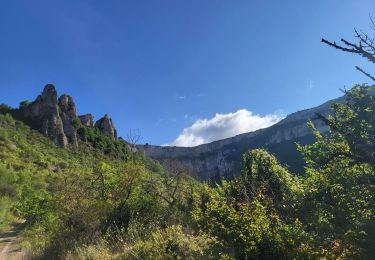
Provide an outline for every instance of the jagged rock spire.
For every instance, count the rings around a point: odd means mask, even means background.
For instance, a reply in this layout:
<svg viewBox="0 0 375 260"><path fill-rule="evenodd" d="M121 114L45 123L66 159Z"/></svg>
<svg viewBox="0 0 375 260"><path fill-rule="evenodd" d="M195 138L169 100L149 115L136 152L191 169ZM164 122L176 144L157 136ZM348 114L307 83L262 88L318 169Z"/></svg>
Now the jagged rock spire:
<svg viewBox="0 0 375 260"><path fill-rule="evenodd" d="M97 128L104 133L110 136L113 140L117 139L117 132L113 123L112 119L106 114L103 118L99 119L95 124L96 129Z"/></svg>
<svg viewBox="0 0 375 260"><path fill-rule="evenodd" d="M76 146L77 144L77 135L72 123L76 117L76 108L72 97L63 94L58 100L57 97L57 92L53 84L47 84L44 88L42 94L37 97L36 100L29 105L21 109L22 115L32 123L41 133L50 138L57 144L63 147L70 143Z"/></svg>
<svg viewBox="0 0 375 260"><path fill-rule="evenodd" d="M67 137L69 143L73 144L74 146L78 145L76 129L74 128L73 123L74 120L77 119L77 113L75 104L72 97L64 94L60 97L58 101L58 105L60 110L59 112L63 125L64 132Z"/></svg>
<svg viewBox="0 0 375 260"><path fill-rule="evenodd" d="M94 121L93 117L94 118L92 114L87 114L79 116L80 121L82 125L88 126L90 127L94 127Z"/></svg>
<svg viewBox="0 0 375 260"><path fill-rule="evenodd" d="M117 139L117 132L114 126L112 119L107 115L97 121L94 126L93 116L89 114L77 117L77 110L72 97L64 94L57 100L57 93L54 86L51 84L47 84L42 92L33 103L19 109L23 118L30 122L31 125L42 133L53 140L57 144L63 147L69 144L76 146L78 145L77 131L75 127L77 123L91 127L95 127L104 133L110 136L113 140Z"/></svg>
<svg viewBox="0 0 375 260"><path fill-rule="evenodd" d="M62 112L65 113L71 117L77 117L77 113L75 104L72 97L68 95L62 94L64 95L60 96L58 104Z"/></svg>
<svg viewBox="0 0 375 260"><path fill-rule="evenodd" d="M42 94L38 96L36 100L29 105L21 109L23 116L28 119L31 120L36 127L40 132L54 140L56 144L62 146L66 146L68 142L67 138L64 132L63 123L60 116L60 110L57 101L57 93L54 86L51 84L47 84L44 88Z"/></svg>

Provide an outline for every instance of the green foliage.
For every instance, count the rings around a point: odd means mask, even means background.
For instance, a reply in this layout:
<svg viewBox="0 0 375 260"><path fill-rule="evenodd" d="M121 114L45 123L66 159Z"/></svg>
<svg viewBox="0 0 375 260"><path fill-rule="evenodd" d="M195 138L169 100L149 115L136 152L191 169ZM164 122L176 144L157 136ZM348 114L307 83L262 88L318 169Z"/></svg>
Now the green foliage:
<svg viewBox="0 0 375 260"><path fill-rule="evenodd" d="M181 225L175 225L162 229L158 229L153 232L147 240L140 240L132 246L124 249L125 253L122 253L121 258L128 259L204 259L209 254L209 250L216 241L212 238L201 235L193 235L185 233Z"/></svg>
<svg viewBox="0 0 375 260"><path fill-rule="evenodd" d="M2 232L7 229L8 229L9 224L16 220L16 219L11 209L13 202L12 198L10 198L6 196L0 196L0 232Z"/></svg>
<svg viewBox="0 0 375 260"><path fill-rule="evenodd" d="M15 109L5 104L0 104L0 113L3 114L11 113L11 112Z"/></svg>
<svg viewBox="0 0 375 260"><path fill-rule="evenodd" d="M279 164L276 158L262 149L250 151L243 155L243 171L235 181L225 181L215 189L206 186L205 191L195 201L193 216L202 232L218 239L220 245L214 250L224 252L236 258L313 258L341 259L346 258L368 258L375 249L375 183L374 160L375 122L374 117L375 99L368 94L369 88L365 86L355 86L346 96L346 102L332 105L333 114L327 118L318 115L330 128L329 133L323 135L310 124L316 139L314 144L297 147L307 162L306 173L298 178L289 173L287 169Z"/></svg>
<svg viewBox="0 0 375 260"><path fill-rule="evenodd" d="M237 193L241 194L245 200L249 200L255 195L260 194L260 193L272 199L274 205L279 211L298 206L298 197L302 196L303 190L298 178L290 173L286 168L281 165L273 155L271 155L261 148L257 150L253 150L248 152L243 155L243 171L237 181Z"/></svg>
<svg viewBox="0 0 375 260"><path fill-rule="evenodd" d="M368 95L369 88L365 86L355 86L347 95L345 104L333 104L334 114L325 120L330 127L329 135L323 135L316 130L311 123L310 126L314 131L316 142L311 145L298 147L303 154L308 164L304 181L306 191L300 212L309 228L312 232L316 233L322 244L327 244L326 249L334 252L337 256L346 257L362 257L366 256L375 249L374 239L375 235L375 228L373 224L375 220L375 192L374 151L374 130L375 123L372 111L375 106L375 101L373 97ZM336 245L334 251L332 248L332 244Z"/></svg>
<svg viewBox="0 0 375 260"><path fill-rule="evenodd" d="M183 169L173 163L165 168L137 153L131 154L125 142L112 140L100 131L77 124L78 132L85 144L81 143L78 149L60 149L49 140L13 118L10 114L0 114L0 230L17 217L26 219L27 229L24 234L26 243L35 256L49 258L86 259L271 259L325 259L370 258L375 248L375 173L374 168L375 122L374 117L375 99L367 94L370 89L365 86L356 86L346 95L346 102L333 105L332 115L326 118L319 116L329 126L330 132L323 135L310 124L316 140L312 145L298 146L307 163L305 174L295 176L272 155L260 148L243 154L243 170L237 178L230 181L224 180L214 188L200 183L185 175Z"/></svg>
<svg viewBox="0 0 375 260"><path fill-rule="evenodd" d="M303 243L311 240L310 236L303 231L301 222L291 214L287 219L282 217L281 212L285 213L287 207L292 208L296 205L286 203L295 200L295 195L301 194L297 180L291 176L289 172L279 164L275 158L262 150L254 150L244 155L244 169L240 177L236 180L223 183L220 187L213 189L206 186L205 192L195 202L193 217L197 222L202 231L209 235L217 238L221 242L215 252L224 252L236 258L246 258L267 259L291 258L294 256L309 257L313 252L305 252Z"/></svg>
<svg viewBox="0 0 375 260"><path fill-rule="evenodd" d="M129 160L129 151L124 142L114 142L108 137L95 131L91 133L99 148L83 144L78 149L72 148L61 149L57 147L47 138L6 114L0 116L0 202L8 203L1 209L2 223L8 224L10 213L26 220L27 228L24 235L26 243L35 256L43 255L47 258L64 257L69 251L79 249L105 238L111 243L115 244L119 241L125 241L124 237L133 237L133 240L126 240L128 247L151 237L152 232L173 225L183 224L190 216L188 209L192 194L199 184L191 178L184 176L177 177L165 172L160 165L136 153ZM102 150L107 144L112 150L105 154ZM176 188L172 196L168 189L171 185ZM104 146L99 145L104 142Z"/></svg>
<svg viewBox="0 0 375 260"><path fill-rule="evenodd" d="M19 108L22 108L27 106L31 104L31 102L27 100L23 100L25 101L20 102Z"/></svg>
<svg viewBox="0 0 375 260"><path fill-rule="evenodd" d="M72 120L72 126L75 127L73 128L77 130L78 129L82 126L80 119L77 117L73 117Z"/></svg>
<svg viewBox="0 0 375 260"><path fill-rule="evenodd" d="M124 159L128 159L130 155L130 150L127 144L120 140L112 140L111 137L100 131L98 129L86 126L80 125L77 123L73 125L77 128L77 133L82 140L91 144L95 148L103 152L108 155L119 158Z"/></svg>
<svg viewBox="0 0 375 260"><path fill-rule="evenodd" d="M17 179L16 178L16 174L12 171L11 170L6 168L5 165L0 164L0 196L6 196L11 197L11 198L16 196L16 183Z"/></svg>

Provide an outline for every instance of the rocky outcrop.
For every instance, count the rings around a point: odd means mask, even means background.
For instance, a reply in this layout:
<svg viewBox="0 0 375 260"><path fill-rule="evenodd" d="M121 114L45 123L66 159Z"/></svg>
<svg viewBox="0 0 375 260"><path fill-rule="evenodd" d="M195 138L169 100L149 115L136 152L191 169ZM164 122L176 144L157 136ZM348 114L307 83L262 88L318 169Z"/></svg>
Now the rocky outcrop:
<svg viewBox="0 0 375 260"><path fill-rule="evenodd" d="M61 110L61 112L66 114L70 117L77 117L77 112L75 104L72 97L68 95L63 94L60 98L59 97L58 104Z"/></svg>
<svg viewBox="0 0 375 260"><path fill-rule="evenodd" d="M57 93L54 86L48 83L45 87L41 95L38 96L35 101L20 108L19 113L20 117L36 129L46 136L52 139L57 145L64 147L70 144L74 146L78 146L77 126L82 125L94 128L95 127L104 133L110 136L113 140L117 139L117 133L112 120L108 115L106 115L94 124L93 115L89 114L83 115L78 117L76 106L71 96L65 94L57 98Z"/></svg>
<svg viewBox="0 0 375 260"><path fill-rule="evenodd" d="M106 134L112 138L113 140L117 139L117 132L113 123L112 119L106 114L103 118L99 119L95 124L95 127L99 129L102 132Z"/></svg>
<svg viewBox="0 0 375 260"><path fill-rule="evenodd" d="M75 104L72 97L68 95L63 95L59 98L58 105L60 109L60 111L59 112L63 126L64 132L68 140L68 142L76 146L78 145L78 142L76 130L73 123L77 118L77 113Z"/></svg>
<svg viewBox="0 0 375 260"><path fill-rule="evenodd" d="M87 114L79 116L80 121L82 125L90 127L94 127L94 121L93 117L94 118L92 114Z"/></svg>
<svg viewBox="0 0 375 260"><path fill-rule="evenodd" d="M64 147L68 144L68 139L64 131L64 125L61 116L60 107L58 106L57 93L54 86L51 84L45 85L45 87L41 95L39 95L35 101L21 109L22 116L28 120L32 121L34 125L41 133L50 138L57 144Z"/></svg>

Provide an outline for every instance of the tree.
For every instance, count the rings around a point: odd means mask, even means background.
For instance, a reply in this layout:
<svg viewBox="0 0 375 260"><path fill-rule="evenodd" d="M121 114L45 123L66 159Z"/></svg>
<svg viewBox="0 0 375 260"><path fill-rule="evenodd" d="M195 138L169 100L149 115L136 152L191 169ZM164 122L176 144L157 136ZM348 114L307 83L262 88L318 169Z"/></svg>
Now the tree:
<svg viewBox="0 0 375 260"><path fill-rule="evenodd" d="M371 62L375 64L375 38L370 37L367 33L354 29L355 35L357 39L357 43L350 42L342 38L341 41L344 45L340 45L335 42L332 42L322 38L321 41L326 44L339 50L346 52L357 54L365 58ZM358 66L354 67L362 73L368 77L373 81L375 81L375 77ZM370 14L371 25L370 28L375 31L375 23Z"/></svg>
<svg viewBox="0 0 375 260"><path fill-rule="evenodd" d="M336 257L361 258L368 256L375 248L374 238L375 234L375 175L374 169L375 141L374 131L375 125L374 115L375 101L374 97L368 94L369 90L368 86L356 86L351 90L346 92L345 102L332 104L333 114L327 117L319 116L329 127L329 133L324 135L315 129L311 122L310 126L314 132L317 141L313 144L299 147L307 163L306 172L303 184L305 191L299 214L308 229L317 235L316 239L325 249Z"/></svg>
<svg viewBox="0 0 375 260"><path fill-rule="evenodd" d="M363 85L361 86L357 85L352 91L343 90L346 96L346 101L342 104L337 103L332 106L335 111L335 115L327 117L317 113L318 117L336 133L338 133L345 141L348 146L346 151L339 149L332 153L330 157L325 159L330 160L338 156L345 156L358 163L368 163L375 169L375 102L374 97L369 92L374 90ZM371 38L366 32L355 30L355 36L357 39L357 43L350 42L344 39L341 40L345 46L339 45L335 42L331 42L322 38L322 42L342 51L357 54L365 58L370 62L375 64L375 38ZM356 65L355 68L375 82L375 77ZM370 14L371 27L370 28L375 31L375 23Z"/></svg>
<svg viewBox="0 0 375 260"><path fill-rule="evenodd" d="M139 129L135 129L135 130L130 129L130 130L127 136L126 140L129 144L131 146L131 150L132 152L136 152L137 151L136 147L139 143L141 141L142 137L141 133Z"/></svg>
<svg viewBox="0 0 375 260"><path fill-rule="evenodd" d="M303 248L308 242L308 234L305 234L298 219L294 217L290 209L295 208L295 198L303 196L298 180L289 173L287 169L280 165L276 158L261 148L243 154L243 169L240 176L236 179L231 181L223 181L221 185L214 189L205 186L205 191L195 202L193 217L203 232L209 236L216 237L219 241L221 246L218 251L232 255L236 259L273 259L308 258L312 252Z"/></svg>
<svg viewBox="0 0 375 260"><path fill-rule="evenodd" d="M346 149L334 149L324 163L329 163L329 161L340 156L344 156L357 163L366 163L370 165L375 169L375 100L374 96L370 93L374 89L365 85L357 85L350 91L345 91L346 98L344 103L337 103L332 106L335 112L334 115L326 117L320 114L317 114L320 119L338 136L337 141L340 137L345 140Z"/></svg>

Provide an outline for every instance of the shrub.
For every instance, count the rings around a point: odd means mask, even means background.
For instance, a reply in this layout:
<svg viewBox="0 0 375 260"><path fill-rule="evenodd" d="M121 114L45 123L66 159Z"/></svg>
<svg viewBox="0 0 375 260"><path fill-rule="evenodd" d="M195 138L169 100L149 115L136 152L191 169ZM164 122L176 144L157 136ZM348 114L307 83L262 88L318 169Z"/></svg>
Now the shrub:
<svg viewBox="0 0 375 260"><path fill-rule="evenodd" d="M20 102L19 108L23 108L31 104L31 102L27 100L23 100L25 101Z"/></svg>
<svg viewBox="0 0 375 260"><path fill-rule="evenodd" d="M204 259L208 254L209 249L216 243L215 239L206 236L198 235L185 234L181 225L171 226L164 229L159 229L153 232L148 240L140 241L131 246L125 245L124 252L121 256L126 259Z"/></svg>

